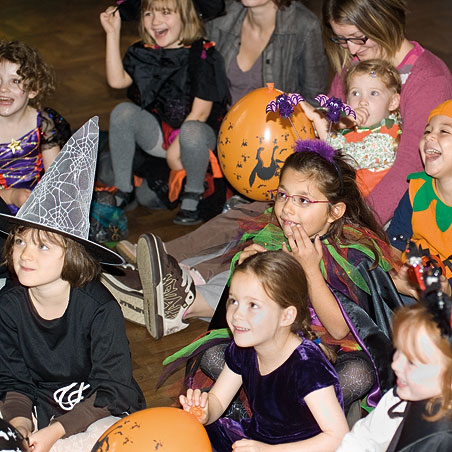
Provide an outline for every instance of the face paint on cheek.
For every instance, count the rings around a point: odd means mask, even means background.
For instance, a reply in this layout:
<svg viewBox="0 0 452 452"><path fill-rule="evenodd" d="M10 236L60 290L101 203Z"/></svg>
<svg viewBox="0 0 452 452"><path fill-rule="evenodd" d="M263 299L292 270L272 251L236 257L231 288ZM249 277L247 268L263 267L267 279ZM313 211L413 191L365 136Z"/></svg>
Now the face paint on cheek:
<svg viewBox="0 0 452 452"><path fill-rule="evenodd" d="M263 312L259 312L254 315L252 319L252 323L256 326L258 326L263 323L264 319L265 321L265 316Z"/></svg>

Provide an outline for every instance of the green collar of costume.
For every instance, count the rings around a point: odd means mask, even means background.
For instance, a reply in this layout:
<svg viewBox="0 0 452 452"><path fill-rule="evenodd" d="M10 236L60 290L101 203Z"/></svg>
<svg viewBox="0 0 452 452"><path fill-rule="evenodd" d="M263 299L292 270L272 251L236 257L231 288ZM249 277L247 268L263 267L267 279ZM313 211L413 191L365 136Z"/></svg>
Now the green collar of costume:
<svg viewBox="0 0 452 452"><path fill-rule="evenodd" d="M413 208L413 212L421 212L427 210L432 202L436 199L435 217L436 223L441 232L444 232L448 230L452 223L452 207L449 206L443 203L436 193L433 187L434 179L424 172L419 172L408 175L408 180L421 179L425 181L423 185L418 189L414 196L412 208Z"/></svg>
<svg viewBox="0 0 452 452"><path fill-rule="evenodd" d="M358 132L364 132L368 131L377 132L384 126L389 130L395 125L399 125L398 124L397 118L395 114L390 114L389 116L383 119L379 122L367 127L363 127L361 126L357 128L349 129L343 129L339 132L344 135L350 132L358 130ZM402 130L398 130L398 134L401 134Z"/></svg>
<svg viewBox="0 0 452 452"><path fill-rule="evenodd" d="M357 243L347 244L341 244L337 242L335 247L330 242L331 239L326 238L321 241L326 249L334 260L345 272L352 282L364 291L370 294L370 289L358 270L351 264L337 251L336 247L346 249L349 248L358 250L372 259L376 258L369 248ZM255 243L263 246L268 250L280 250L284 241L290 250L289 243L282 230L279 226L269 223L262 230L245 233L240 241L243 242L251 239ZM375 240L372 241L379 255L379 266L385 271L389 271L392 267L383 254ZM232 258L228 283L229 285L236 263L240 256L240 251ZM328 280L324 261L322 258L320 265L321 270L325 280ZM344 226L351 231L359 233L357 229L350 226ZM265 212L271 212L271 209Z"/></svg>

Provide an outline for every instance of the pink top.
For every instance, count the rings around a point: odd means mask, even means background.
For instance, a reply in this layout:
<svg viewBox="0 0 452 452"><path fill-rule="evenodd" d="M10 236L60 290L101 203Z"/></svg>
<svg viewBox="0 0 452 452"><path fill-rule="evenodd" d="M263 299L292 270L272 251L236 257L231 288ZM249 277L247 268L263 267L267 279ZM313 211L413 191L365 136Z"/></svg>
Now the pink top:
<svg viewBox="0 0 452 452"><path fill-rule="evenodd" d="M408 174L423 170L418 148L430 111L444 101L452 98L452 75L445 63L429 51L423 48L416 42L411 42L414 46L398 67L403 83L401 94L400 112L402 119L402 133L395 161L392 167L378 185L374 188L366 199L374 207L383 225L392 218L395 208L409 186L406 180ZM343 79L345 68L340 77L337 73L331 84L329 96L335 96L345 100L345 94L343 88Z"/></svg>

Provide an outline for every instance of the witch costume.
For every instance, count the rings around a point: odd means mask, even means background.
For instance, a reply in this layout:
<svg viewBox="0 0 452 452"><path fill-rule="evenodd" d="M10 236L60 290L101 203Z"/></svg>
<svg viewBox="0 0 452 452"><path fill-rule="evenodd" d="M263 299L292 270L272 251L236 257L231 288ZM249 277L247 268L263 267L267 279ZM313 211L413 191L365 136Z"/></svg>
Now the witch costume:
<svg viewBox="0 0 452 452"><path fill-rule="evenodd" d="M64 428L67 436L83 431L95 421L110 416L124 416L145 407L143 394L133 378L130 354L121 309L111 294L95 279L81 287L71 287L67 307L61 317L49 320L40 316L33 304L29 290L14 278L0 291L0 410L4 419L9 420L19 416L32 420L32 413L36 414L38 430L57 420ZM81 244L97 261L115 265L123 262L122 258L109 249L88 240L90 203L93 190L98 134L97 117L84 125L63 148L16 216L0 214L0 230L7 232L17 225L48 231L68 237Z"/></svg>

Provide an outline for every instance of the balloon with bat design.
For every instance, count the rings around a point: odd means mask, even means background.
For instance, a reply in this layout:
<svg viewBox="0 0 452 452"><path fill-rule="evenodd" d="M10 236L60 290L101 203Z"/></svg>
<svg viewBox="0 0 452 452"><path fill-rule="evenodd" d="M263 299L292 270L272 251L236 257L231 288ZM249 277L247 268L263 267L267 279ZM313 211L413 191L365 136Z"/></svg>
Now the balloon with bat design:
<svg viewBox="0 0 452 452"><path fill-rule="evenodd" d="M298 104L303 98L298 94L286 94L274 88L272 83L253 91L246 95L233 105L225 117L220 128L218 139L218 158L225 177L236 190L252 200L263 201L270 199L268 191L277 188L280 170L286 158L292 153L296 140L312 138L316 135L313 126Z"/></svg>
<svg viewBox="0 0 452 452"><path fill-rule="evenodd" d="M203 426L194 415L178 408L168 407L159 407L138 411L120 420L113 425L98 439L91 452L137 452L158 450L160 452L212 452L209 439L206 431Z"/></svg>

